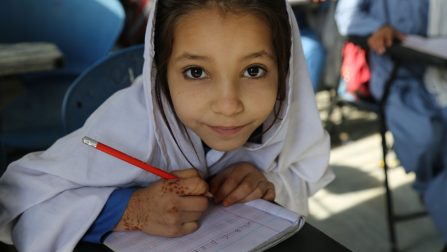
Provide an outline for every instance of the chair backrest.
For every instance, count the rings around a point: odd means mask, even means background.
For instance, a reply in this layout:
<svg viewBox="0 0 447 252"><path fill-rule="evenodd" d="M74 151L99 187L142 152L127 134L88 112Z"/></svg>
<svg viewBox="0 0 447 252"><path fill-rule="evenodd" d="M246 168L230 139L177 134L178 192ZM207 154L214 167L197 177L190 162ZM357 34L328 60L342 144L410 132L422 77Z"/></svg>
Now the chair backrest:
<svg viewBox="0 0 447 252"><path fill-rule="evenodd" d="M144 61L143 58L144 45L137 45L114 52L109 56L93 65L84 72L73 82L65 95L62 107L62 119L64 124L65 132L68 133L81 127L90 114L94 111L109 97L114 93L119 90L129 86L137 76L141 75Z"/></svg>
<svg viewBox="0 0 447 252"><path fill-rule="evenodd" d="M77 74L81 73L87 67L106 55L114 45L121 31L124 24L125 14L122 6L118 0L18 0L0 0L0 43L13 43L22 42L43 41L55 43L63 52L65 63L62 71Z"/></svg>

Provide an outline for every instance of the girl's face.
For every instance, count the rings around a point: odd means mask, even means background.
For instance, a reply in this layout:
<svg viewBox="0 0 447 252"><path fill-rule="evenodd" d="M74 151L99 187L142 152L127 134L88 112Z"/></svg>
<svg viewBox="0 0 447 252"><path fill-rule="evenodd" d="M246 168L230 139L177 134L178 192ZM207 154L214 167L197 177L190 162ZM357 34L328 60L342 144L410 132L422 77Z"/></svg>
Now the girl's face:
<svg viewBox="0 0 447 252"><path fill-rule="evenodd" d="M196 133L211 148L222 151L228 151L242 146L248 139L254 130L262 124L273 110L277 94L278 80L278 72L273 48L270 28L262 19L254 15L241 13L237 14L229 12L224 14L216 7L193 11L178 18L174 31L174 39L172 52L168 65L168 84L175 111L181 122Z"/></svg>

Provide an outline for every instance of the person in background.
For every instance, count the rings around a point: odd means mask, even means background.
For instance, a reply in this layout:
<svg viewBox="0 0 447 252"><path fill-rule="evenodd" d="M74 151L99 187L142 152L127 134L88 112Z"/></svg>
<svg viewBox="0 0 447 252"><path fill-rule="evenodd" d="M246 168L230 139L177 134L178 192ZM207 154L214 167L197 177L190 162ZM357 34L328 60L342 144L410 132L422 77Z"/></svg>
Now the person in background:
<svg viewBox="0 0 447 252"><path fill-rule="evenodd" d="M433 94L428 91L424 84L423 78L425 69L422 65L400 65L385 106L386 123L393 136L394 142L394 149L401 163L407 172L413 172L416 176L414 187L421 196L429 213L440 231L443 239L447 243L447 108L438 104ZM427 30L429 0L396 0L392 1L380 0L339 0L336 12L336 19L339 30L342 35L356 35L369 36L367 41L370 49L369 56L369 65L371 70L370 91L376 100L380 100L384 92L385 81L390 75L393 63L390 57L386 55L387 48L397 41L403 41L406 35L411 34L426 36Z"/></svg>
<svg viewBox="0 0 447 252"><path fill-rule="evenodd" d="M325 64L326 56L326 50L322 42L320 37L317 32L313 29L308 20L310 15L321 15L322 6L313 6L309 7L303 4L302 6L298 5L294 7L294 12L299 26L301 37L301 41L308 69L309 69L309 74L314 92L318 91L319 85L324 68ZM323 0L309 0L309 4L320 4L326 1Z"/></svg>
<svg viewBox="0 0 447 252"><path fill-rule="evenodd" d="M324 67L326 56L326 51L320 37L317 33L309 24L308 19L308 15L311 15L311 11L317 11L315 10L311 10L306 7L303 9L296 7L295 6L294 10L297 21L300 29L301 37L301 43L303 47L304 55L306 59L307 66L309 70L309 76L315 93L318 89L318 87ZM319 3L319 0L312 0L312 2Z"/></svg>

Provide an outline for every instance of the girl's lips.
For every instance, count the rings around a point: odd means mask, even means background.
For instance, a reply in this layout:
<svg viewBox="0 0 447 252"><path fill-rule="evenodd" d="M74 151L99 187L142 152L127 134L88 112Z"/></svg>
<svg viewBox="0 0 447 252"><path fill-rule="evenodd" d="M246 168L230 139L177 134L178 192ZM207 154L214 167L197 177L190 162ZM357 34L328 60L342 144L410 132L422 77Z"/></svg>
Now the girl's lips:
<svg viewBox="0 0 447 252"><path fill-rule="evenodd" d="M220 126L209 126L213 131L221 135L226 136L232 136L237 134L246 126L244 125L240 126L232 126L228 127Z"/></svg>

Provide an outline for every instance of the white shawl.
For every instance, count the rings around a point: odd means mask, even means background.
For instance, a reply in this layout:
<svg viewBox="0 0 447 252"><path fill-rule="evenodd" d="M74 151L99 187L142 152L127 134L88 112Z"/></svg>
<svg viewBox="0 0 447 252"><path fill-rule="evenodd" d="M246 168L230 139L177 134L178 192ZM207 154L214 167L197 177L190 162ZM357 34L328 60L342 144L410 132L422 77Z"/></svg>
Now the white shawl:
<svg viewBox="0 0 447 252"><path fill-rule="evenodd" d="M82 237L100 213L111 192L117 188L135 185L145 186L159 178L87 146L81 143L82 136L89 136L147 162L170 171L191 167L177 147L164 124L153 96L154 71L153 66L153 45L154 7L157 1L153 1L146 34L144 71L132 86L113 95L91 115L82 128L60 139L46 151L31 153L10 165L0 181L0 240L7 242L13 242L20 251L71 251ZM247 144L242 148L225 153L210 150L205 157L200 138L193 132L189 131L193 146L175 121L174 116L167 111L167 115L179 144L194 166L206 177L233 163L241 161L250 161L257 165L275 185L277 202L302 214L306 214L308 207L307 198L335 178L333 174L328 168L329 150L329 138L321 125L300 42L300 37L297 24L289 6L288 8L289 18L292 28L292 55L290 59L290 72L287 83L287 94L283 119L264 135L262 144Z"/></svg>
<svg viewBox="0 0 447 252"><path fill-rule="evenodd" d="M425 74L424 78L424 82L427 89L430 93L434 95L439 106L443 107L447 107L447 71L445 68L433 67L428 67ZM428 36L440 36L447 37L447 1L443 0L431 0L429 9L428 32Z"/></svg>

